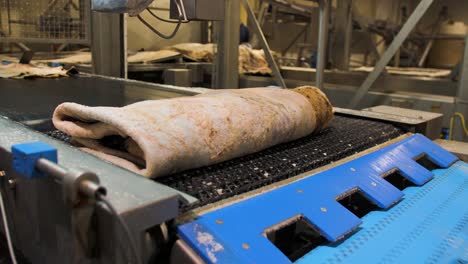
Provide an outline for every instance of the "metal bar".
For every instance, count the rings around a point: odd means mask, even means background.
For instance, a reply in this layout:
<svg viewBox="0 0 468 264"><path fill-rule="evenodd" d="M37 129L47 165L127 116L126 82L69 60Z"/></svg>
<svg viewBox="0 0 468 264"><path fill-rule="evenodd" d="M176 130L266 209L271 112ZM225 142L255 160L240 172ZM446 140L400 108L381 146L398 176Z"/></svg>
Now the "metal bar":
<svg viewBox="0 0 468 264"><path fill-rule="evenodd" d="M468 117L468 33L465 38L465 45L464 54L461 62L460 77L458 89L457 96L455 100L455 111L461 113L466 120ZM454 140L463 141L468 141L468 137L466 134L462 125L460 125L460 122L455 122L453 129L452 135Z"/></svg>
<svg viewBox="0 0 468 264"><path fill-rule="evenodd" d="M0 12L0 37L5 36L7 35L2 31L3 27L2 23L3 19L2 16L2 12ZM2 42L0 42L0 51L5 51L4 48L4 46Z"/></svg>
<svg viewBox="0 0 468 264"><path fill-rule="evenodd" d="M67 44L61 44L56 50L56 52L61 52L69 45Z"/></svg>
<svg viewBox="0 0 468 264"><path fill-rule="evenodd" d="M271 23L273 24L273 28L274 26L275 28L278 20L278 6L274 5L272 5L271 16ZM276 30L272 30L270 33L269 37L274 40L276 35Z"/></svg>
<svg viewBox="0 0 468 264"><path fill-rule="evenodd" d="M452 80L456 80L460 72L461 64L462 64L462 60L460 60L452 69L450 74L448 78L448 79Z"/></svg>
<svg viewBox="0 0 468 264"><path fill-rule="evenodd" d="M6 4L7 6L7 19L8 31L10 37L12 33L11 26L11 19L10 0L7 0Z"/></svg>
<svg viewBox="0 0 468 264"><path fill-rule="evenodd" d="M262 2L258 16L258 19L260 26L263 26L265 21L266 15L268 9L269 3L267 2L263 3Z"/></svg>
<svg viewBox="0 0 468 264"><path fill-rule="evenodd" d="M239 87L239 53L240 31L240 3L236 0L225 0L226 5L225 12L225 21L215 22L217 27L216 31L217 33L217 55L213 70L214 71L213 78L213 88L222 89L233 89Z"/></svg>
<svg viewBox="0 0 468 264"><path fill-rule="evenodd" d="M421 67L423 67L426 60L429 54L429 53L433 46L435 39L433 38L431 38L428 42L424 48L423 52L418 62L418 66ZM431 37L435 37L438 34L439 30L440 27L443 21L443 17L444 16L440 15L430 35Z"/></svg>
<svg viewBox="0 0 468 264"><path fill-rule="evenodd" d="M23 51L30 51L32 50L23 43L19 42L14 44Z"/></svg>
<svg viewBox="0 0 468 264"><path fill-rule="evenodd" d="M257 20L261 28L263 27L268 9L269 4L268 1L266 2L261 3L260 8L258 15ZM257 48L258 46L259 40L259 36L255 35L254 34L251 38L251 43L254 48ZM253 27L254 22L253 20L249 20L249 28Z"/></svg>
<svg viewBox="0 0 468 264"><path fill-rule="evenodd" d="M126 78L127 70L126 53L127 55L126 44L126 28L125 15L105 13L93 12L92 25L93 30L92 43L93 72L96 74L115 77Z"/></svg>
<svg viewBox="0 0 468 264"><path fill-rule="evenodd" d="M399 25L405 23L407 18L407 9L406 7L402 7L402 5L401 1L398 1L398 8L399 10L398 15ZM394 56L394 67L398 67L400 66L401 52L401 48L398 48ZM395 34L393 33L393 38Z"/></svg>
<svg viewBox="0 0 468 264"><path fill-rule="evenodd" d="M324 89L324 71L326 66L327 54L327 48L329 28L329 20L331 5L331 0L319 0L319 26L318 49L318 55L316 76L316 86L320 89Z"/></svg>
<svg viewBox="0 0 468 264"><path fill-rule="evenodd" d="M13 24L28 25L36 25L36 23L35 22L31 22L22 20L10 20L10 23Z"/></svg>
<svg viewBox="0 0 468 264"><path fill-rule="evenodd" d="M283 78L282 77L280 70L273 57L268 43L266 39L256 18L252 8L251 8L249 3L248 0L243 0L242 3L244 6L247 12L249 19L251 19L253 23L254 27L253 27L255 34L259 37L260 43L264 51L267 60L273 72L273 76L277 85L283 88L287 88Z"/></svg>
<svg viewBox="0 0 468 264"><path fill-rule="evenodd" d="M347 71L349 68L350 53L352 34L353 12L352 8L353 4L353 0L343 0L337 2L337 7L335 19L335 36L334 51L332 55L334 63L337 69Z"/></svg>
<svg viewBox="0 0 468 264"><path fill-rule="evenodd" d="M299 39L307 30L309 28L310 24L307 24L299 33L290 43L285 50L282 51L282 55L284 56L293 46Z"/></svg>
<svg viewBox="0 0 468 264"><path fill-rule="evenodd" d="M55 163L43 158L40 159L36 161L36 169L37 167L40 171L45 173L51 176L60 181L63 181L63 178L66 177L67 171L66 169Z"/></svg>
<svg viewBox="0 0 468 264"><path fill-rule="evenodd" d="M385 52L374 68L373 72L369 74L367 78L358 90L348 106L351 108L356 108L361 100L369 90L390 61L396 52L406 39L429 8L435 0L421 0L416 8L402 28L386 51Z"/></svg>
<svg viewBox="0 0 468 264"><path fill-rule="evenodd" d="M208 43L209 43L209 22L207 21L201 21L200 24L200 28L201 30L200 35L201 43L205 44Z"/></svg>
<svg viewBox="0 0 468 264"><path fill-rule="evenodd" d="M40 43L47 44L78 44L89 45L90 41L85 39L75 39L77 40L71 39L52 39L32 38L18 38L0 37L0 41L4 43L16 43L20 42L29 43L37 43L42 44Z"/></svg>
<svg viewBox="0 0 468 264"><path fill-rule="evenodd" d="M54 0L50 1L48 5L45 9L42 14L43 16L47 16L51 9L57 4L57 0Z"/></svg>

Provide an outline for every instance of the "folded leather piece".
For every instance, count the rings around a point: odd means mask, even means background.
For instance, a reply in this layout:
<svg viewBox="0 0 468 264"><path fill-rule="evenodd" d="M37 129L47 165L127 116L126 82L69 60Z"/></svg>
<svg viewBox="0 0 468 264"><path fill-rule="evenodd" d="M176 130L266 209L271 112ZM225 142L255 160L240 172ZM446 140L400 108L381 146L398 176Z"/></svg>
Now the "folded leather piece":
<svg viewBox="0 0 468 264"><path fill-rule="evenodd" d="M263 150L271 146L304 137L327 125L333 117L332 107L326 96L316 87L301 87L293 90L269 88L256 88L212 91L195 96L140 102L120 108L110 107L89 107L73 103L64 103L57 107L54 113L53 120L55 127L67 134L71 135L74 143L90 153L118 165L148 177L155 177L167 175L180 171L209 165Z"/></svg>

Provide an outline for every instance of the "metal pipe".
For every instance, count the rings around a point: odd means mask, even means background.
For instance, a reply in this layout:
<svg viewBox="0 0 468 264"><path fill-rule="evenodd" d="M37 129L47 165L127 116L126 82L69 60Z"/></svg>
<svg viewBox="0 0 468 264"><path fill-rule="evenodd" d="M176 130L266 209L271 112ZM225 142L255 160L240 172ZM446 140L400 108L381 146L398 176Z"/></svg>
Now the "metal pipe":
<svg viewBox="0 0 468 264"><path fill-rule="evenodd" d="M8 31L8 35L10 36L12 35L11 24L11 17L10 4L10 0L7 0L6 2L7 8L6 6L7 10L7 17Z"/></svg>
<svg viewBox="0 0 468 264"><path fill-rule="evenodd" d="M213 69L213 88L222 89L233 89L239 87L239 62L240 22L240 4L238 0L225 0L226 7L225 8L225 20L223 21L216 22L217 46L217 52L215 62Z"/></svg>
<svg viewBox="0 0 468 264"><path fill-rule="evenodd" d="M127 56L126 15L122 14L118 14L93 12L92 17L92 48L91 46L92 55L93 73L96 74L120 78L127 78Z"/></svg>
<svg viewBox="0 0 468 264"><path fill-rule="evenodd" d="M98 195L106 195L107 192L105 188L99 185L97 177L94 173L85 172L77 171L70 171L53 162L43 158L40 158L36 163L36 168L40 171L52 177L57 180L63 185L68 185L63 189L68 191L70 193L65 193L65 197L66 196L72 197L71 200L77 200L77 195L82 195L88 198L96 199Z"/></svg>
<svg viewBox="0 0 468 264"><path fill-rule="evenodd" d="M330 0L319 0L319 26L318 49L318 55L316 75L316 86L320 89L324 89L324 72L326 65L327 52L327 48L329 28L329 19L331 4Z"/></svg>
<svg viewBox="0 0 468 264"><path fill-rule="evenodd" d="M351 45L353 26L353 0L341 0L337 2L337 6L336 13L334 21L335 29L334 34L333 53L331 54L334 65L337 69L345 71L349 70L350 55Z"/></svg>
<svg viewBox="0 0 468 264"><path fill-rule="evenodd" d="M40 158L36 163L36 168L42 172L53 177L53 178L62 182L65 177L66 177L67 171L66 169L62 167L55 163L43 158Z"/></svg>

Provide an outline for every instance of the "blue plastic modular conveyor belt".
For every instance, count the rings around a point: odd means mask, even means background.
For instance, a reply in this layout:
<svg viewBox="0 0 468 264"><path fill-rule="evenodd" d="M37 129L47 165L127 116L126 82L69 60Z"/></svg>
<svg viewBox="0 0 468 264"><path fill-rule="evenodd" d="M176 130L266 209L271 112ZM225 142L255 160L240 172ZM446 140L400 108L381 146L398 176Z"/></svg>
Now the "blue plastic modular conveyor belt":
<svg viewBox="0 0 468 264"><path fill-rule="evenodd" d="M464 263L468 260L468 164L457 161L456 157L421 135L413 135L399 142L333 168L262 194L208 213L178 228L180 236L206 261L212 263L290 263L294 260L298 263ZM309 252L297 257L287 256L280 247L269 234L286 226L291 219L304 219L319 235L323 241ZM373 203L376 208L360 218L341 202L337 201L356 190ZM382 177L393 171L397 171L414 186L400 190ZM424 154L430 160L441 168L431 172L414 160Z"/></svg>

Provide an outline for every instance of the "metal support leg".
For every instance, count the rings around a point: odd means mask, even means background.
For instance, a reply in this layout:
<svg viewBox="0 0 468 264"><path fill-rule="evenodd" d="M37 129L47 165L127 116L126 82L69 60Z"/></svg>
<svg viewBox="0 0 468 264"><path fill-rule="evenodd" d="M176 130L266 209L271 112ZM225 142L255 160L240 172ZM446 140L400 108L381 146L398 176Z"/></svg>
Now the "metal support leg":
<svg viewBox="0 0 468 264"><path fill-rule="evenodd" d="M126 33L126 15L92 12L92 48L93 68L93 72L97 74L115 77L126 78L127 76L127 56Z"/></svg>
<svg viewBox="0 0 468 264"><path fill-rule="evenodd" d="M254 26L253 28L255 33L258 37L260 41L260 43L263 49L267 60L273 72L274 78L278 86L283 87L281 88L286 88L286 85L283 78L282 77L280 70L273 57L270 48L266 39L256 18L252 8L251 8L249 3L248 0L242 0L242 4L243 4L247 12L248 16L249 19L252 20Z"/></svg>
<svg viewBox="0 0 468 264"><path fill-rule="evenodd" d="M367 78L358 90L354 97L349 105L350 108L356 108L361 100L367 93L382 72L400 47L423 16L435 0L421 0L416 8L388 48L383 55L374 68L373 72L370 73Z"/></svg>
<svg viewBox="0 0 468 264"><path fill-rule="evenodd" d="M452 68L451 72L448 78L449 79L453 80L457 80L460 72L461 71L461 67L463 59L463 58L453 67Z"/></svg>
<svg viewBox="0 0 468 264"><path fill-rule="evenodd" d="M258 22L260 26L260 28L263 28L265 21L265 20L269 5L269 2L267 1L265 2L260 3L260 8L258 12L257 19ZM259 47L259 36L255 35L254 35L252 36L251 37L250 43L254 49ZM253 21L250 19L248 19L248 26L249 28L253 28L254 26L254 21Z"/></svg>
<svg viewBox="0 0 468 264"><path fill-rule="evenodd" d="M224 89L234 89L239 87L239 58L240 26L240 3L236 0L226 0L225 17L225 21L215 22L217 27L216 29L218 42L216 60L214 70L213 88Z"/></svg>
<svg viewBox="0 0 468 264"><path fill-rule="evenodd" d="M468 35L466 35L465 42L465 47L464 56L461 62L461 69L460 76L459 87L455 101L455 111L463 115L466 121L468 121ZM459 121L459 119L455 119L453 130L453 139L459 141L468 141L468 136L465 132L464 129Z"/></svg>
<svg viewBox="0 0 468 264"><path fill-rule="evenodd" d="M349 65L351 44L353 24L352 8L353 4L353 0L342 0L337 2L336 20L335 27L336 27L335 40L333 52L333 60L337 69L345 71L349 71Z"/></svg>
<svg viewBox="0 0 468 264"><path fill-rule="evenodd" d="M319 25L318 51L318 55L316 75L316 85L319 89L323 89L324 85L324 71L326 66L327 54L327 48L329 28L329 21L331 5L331 0L320 0L319 3L320 14L319 17L320 22Z"/></svg>

